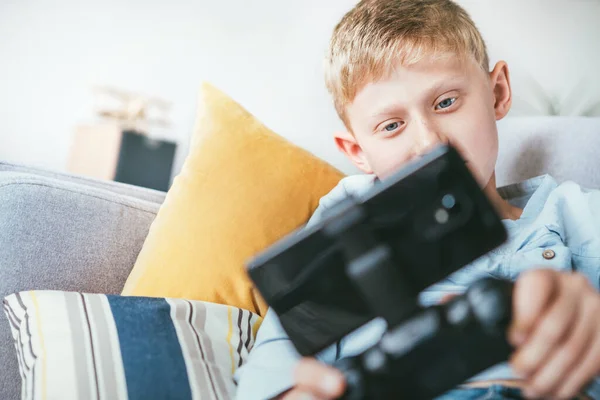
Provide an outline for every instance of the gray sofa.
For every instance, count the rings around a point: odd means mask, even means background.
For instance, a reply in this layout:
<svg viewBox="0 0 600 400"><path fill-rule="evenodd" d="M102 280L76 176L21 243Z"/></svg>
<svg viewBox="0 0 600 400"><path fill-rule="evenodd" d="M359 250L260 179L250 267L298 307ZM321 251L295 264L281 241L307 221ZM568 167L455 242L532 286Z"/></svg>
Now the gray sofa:
<svg viewBox="0 0 600 400"><path fill-rule="evenodd" d="M45 289L116 294L120 292L142 246L150 226L165 196L162 192L111 182L105 182L3 163L0 163L0 298L18 291L36 289ZM3 313L0 313L0 400L20 399L21 380L11 334Z"/></svg>
<svg viewBox="0 0 600 400"><path fill-rule="evenodd" d="M36 289L46 289L116 294L120 292L142 246L151 223L165 197L165 193L111 182L105 182L3 163L0 162L0 298L18 291ZM497 181L500 186L547 172L560 181L571 179L587 187L600 188L600 118L567 117L510 118L500 123L500 150ZM0 312L0 400L20 399L20 380L17 361L7 321Z"/></svg>

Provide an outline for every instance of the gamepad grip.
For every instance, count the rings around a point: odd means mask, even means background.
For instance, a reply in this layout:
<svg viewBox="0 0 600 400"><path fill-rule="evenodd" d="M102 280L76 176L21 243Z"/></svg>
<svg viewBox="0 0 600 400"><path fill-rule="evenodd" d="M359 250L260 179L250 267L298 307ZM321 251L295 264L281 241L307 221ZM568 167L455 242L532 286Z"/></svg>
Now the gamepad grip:
<svg viewBox="0 0 600 400"><path fill-rule="evenodd" d="M506 334L511 318L513 284L509 281L485 278L473 283L464 294L455 297L444 304L422 308L399 325L389 328L378 343L357 356L341 359L333 365L346 376L347 390L342 398L347 400L400 398L429 399L438 396L462 383L487 368L507 360L512 350L507 340Z"/></svg>

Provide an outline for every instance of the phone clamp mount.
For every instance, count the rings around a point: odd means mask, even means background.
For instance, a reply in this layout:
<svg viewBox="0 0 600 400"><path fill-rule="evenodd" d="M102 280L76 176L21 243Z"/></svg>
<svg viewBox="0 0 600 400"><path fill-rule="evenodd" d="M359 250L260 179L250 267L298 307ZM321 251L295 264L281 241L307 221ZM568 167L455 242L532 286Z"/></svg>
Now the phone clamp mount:
<svg viewBox="0 0 600 400"><path fill-rule="evenodd" d="M359 202L350 197L329 210L324 232L328 237L336 241L345 258L345 273L366 301L375 315L384 318L388 328L379 341L361 354L340 360L333 364L346 376L347 388L342 398L347 400L400 398L421 399L431 399L459 385L483 370L508 359L512 349L507 340L506 334L511 318L513 284L508 281L489 278L481 279L470 285L466 292L444 303L427 307L420 306L417 298L405 281L392 256L390 246L377 238L370 226L367 212Z"/></svg>

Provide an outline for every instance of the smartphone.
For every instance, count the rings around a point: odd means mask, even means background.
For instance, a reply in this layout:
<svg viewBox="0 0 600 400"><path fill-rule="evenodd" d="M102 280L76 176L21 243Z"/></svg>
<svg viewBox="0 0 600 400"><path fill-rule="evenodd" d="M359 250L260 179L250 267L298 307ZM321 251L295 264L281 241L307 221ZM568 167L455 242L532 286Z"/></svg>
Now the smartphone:
<svg viewBox="0 0 600 400"><path fill-rule="evenodd" d="M366 214L366 221L377 240L388 245L394 262L414 298L423 290L503 243L507 236L504 225L457 151L451 146L441 145L419 159L409 163L392 175L376 183L371 190L354 200ZM338 243L322 231L331 221L326 217L311 227L298 229L253 258L247 265L249 275L265 300L277 314L284 329L301 355L314 355L366 323L377 317L346 274L347 261Z"/></svg>

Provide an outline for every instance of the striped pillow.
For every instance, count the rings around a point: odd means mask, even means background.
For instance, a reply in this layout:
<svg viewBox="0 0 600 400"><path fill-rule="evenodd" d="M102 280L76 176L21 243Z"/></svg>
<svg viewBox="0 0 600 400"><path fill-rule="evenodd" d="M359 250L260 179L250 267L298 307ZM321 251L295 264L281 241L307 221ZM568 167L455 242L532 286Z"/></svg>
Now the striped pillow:
<svg viewBox="0 0 600 400"><path fill-rule="evenodd" d="M51 291L29 291L6 296L3 305L11 327L22 377L22 399L108 399L231 399L236 392L232 374L244 361L253 345L256 332L261 319L257 314L235 307L199 301L140 297L131 297Z"/></svg>

